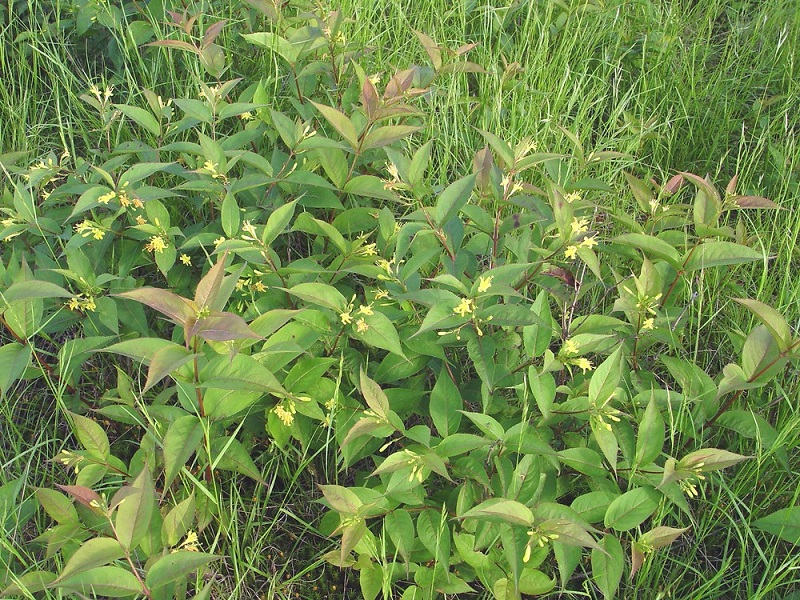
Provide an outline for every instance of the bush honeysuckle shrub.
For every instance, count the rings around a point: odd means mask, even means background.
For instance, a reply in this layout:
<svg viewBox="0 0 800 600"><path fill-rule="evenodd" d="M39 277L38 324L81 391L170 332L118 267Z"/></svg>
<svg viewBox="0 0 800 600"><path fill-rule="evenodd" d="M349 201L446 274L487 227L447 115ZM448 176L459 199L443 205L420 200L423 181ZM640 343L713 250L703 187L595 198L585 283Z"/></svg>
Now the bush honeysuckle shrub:
<svg viewBox="0 0 800 600"><path fill-rule="evenodd" d="M419 139L426 102L448 79L483 70L465 59L470 44L451 51L417 32L430 65L408 67L389 76L369 75L368 58L347 45L341 12L289 13L270 2L248 2L270 25L242 36L249 51L271 53L281 67L282 96L275 97L266 82L197 81L197 97L165 99L144 89L142 105L116 103L113 89L90 88L82 99L99 113L98 151L83 157L56 152L27 168L15 154L2 157L4 166L0 389L8 397L24 379L56 391L75 443L54 457L67 483L35 490L35 500L55 524L35 540L60 567L9 576L2 595L57 589L89 597L210 598L215 578L202 579L207 565L220 558L206 540L221 518L216 483L233 472L263 485L263 476L247 445L264 436L285 453L315 454L333 445L320 498L328 510L319 529L340 539L326 560L357 572L363 597L432 598L484 590L501 600L587 585L605 598L614 598L626 572L632 578L650 553L671 544L690 527L692 502L720 471L747 457L705 443L719 426L745 434L755 421L759 437L786 460L769 423L738 407L798 356L798 340L779 311L738 291L735 266L768 260L739 217L742 210L777 208L765 198L737 194L735 179L721 193L710 180L683 172L662 185L626 173L624 181L604 181L600 166L624 158L611 151L587 151L567 129L572 155L544 152L532 138L509 143L489 131L470 167L440 186L430 140ZM748 334L731 333L738 357L723 365L698 364L689 342L712 323L701 322L692 304L708 277L759 322ZM214 42L226 23L218 22L203 30L200 44L152 39L144 52L184 51L213 77L230 71L224 50ZM98 354L115 362L116 387L92 394L81 367ZM124 122L139 138L111 135L113 122ZM171 20L188 36L195 19L175 14ZM623 192L634 201L626 211L611 197ZM572 576L580 567L589 579L577 584Z"/></svg>

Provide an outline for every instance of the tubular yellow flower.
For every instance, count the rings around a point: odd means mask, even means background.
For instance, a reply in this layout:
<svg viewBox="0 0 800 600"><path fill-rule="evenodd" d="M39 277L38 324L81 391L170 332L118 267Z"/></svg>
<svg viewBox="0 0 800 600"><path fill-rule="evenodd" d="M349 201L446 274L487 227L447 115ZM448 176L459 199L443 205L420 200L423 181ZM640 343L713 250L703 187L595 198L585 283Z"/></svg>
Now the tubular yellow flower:
<svg viewBox="0 0 800 600"><path fill-rule="evenodd" d="M357 332L362 333L366 332L369 328L368 324L367 324L363 318L361 318L356 322L356 326Z"/></svg>
<svg viewBox="0 0 800 600"><path fill-rule="evenodd" d="M576 354L579 349L579 345L572 339L567 339L564 343L562 349L562 353L567 355Z"/></svg>
<svg viewBox="0 0 800 600"><path fill-rule="evenodd" d="M388 291L384 290L379 290L375 292L374 300L378 300L382 299L389 298L389 294Z"/></svg>
<svg viewBox="0 0 800 600"><path fill-rule="evenodd" d="M584 247L590 249L597 245L597 242L594 235L590 237L587 237L582 240L579 245L580 247Z"/></svg>
<svg viewBox="0 0 800 600"><path fill-rule="evenodd" d="M573 245L569 245L565 250L564 253L565 257L570 260L574 259L577 255L577 250L578 250L577 246Z"/></svg>
<svg viewBox="0 0 800 600"><path fill-rule="evenodd" d="M581 195L577 192L573 192L564 196L564 200L568 203L570 203L581 200Z"/></svg>
<svg viewBox="0 0 800 600"><path fill-rule="evenodd" d="M116 197L116 193L113 191L111 191L98 197L97 202L105 205L109 203L110 201Z"/></svg>
<svg viewBox="0 0 800 600"><path fill-rule="evenodd" d="M339 316L342 323L342 324L346 325L352 322L352 316L349 310L346 312L342 312Z"/></svg>
<svg viewBox="0 0 800 600"><path fill-rule="evenodd" d="M147 223L147 221L142 215L138 215L136 218L137 225L143 225Z"/></svg>
<svg viewBox="0 0 800 600"><path fill-rule="evenodd" d="M642 331L646 331L654 329L654 318L651 317L646 319L642 322L641 329Z"/></svg>
<svg viewBox="0 0 800 600"><path fill-rule="evenodd" d="M463 317L473 313L475 308L474 300L466 298L462 298L460 304L456 306L453 310L453 312Z"/></svg>
<svg viewBox="0 0 800 600"><path fill-rule="evenodd" d="M180 259L181 263L187 266L191 266L192 262L191 261L191 257L185 253L181 254Z"/></svg>
<svg viewBox="0 0 800 600"><path fill-rule="evenodd" d="M584 357L580 357L574 361L575 366L581 369L583 373L585 373L593 369L593 365L591 361Z"/></svg>
<svg viewBox="0 0 800 600"><path fill-rule="evenodd" d="M478 289L478 293L483 293L490 289L492 284L493 276L484 277L482 275L479 279Z"/></svg>
<svg viewBox="0 0 800 600"><path fill-rule="evenodd" d="M588 220L584 218L579 219L575 216L571 224L572 235L575 236L588 231Z"/></svg>
<svg viewBox="0 0 800 600"><path fill-rule="evenodd" d="M151 237L149 243L145 245L146 250L151 251L155 253L162 253L168 246L167 241L160 235L156 235Z"/></svg>
<svg viewBox="0 0 800 600"><path fill-rule="evenodd" d="M369 305L361 305L359 308L358 313L361 314L368 316L372 316L374 313L373 309L371 308L371 304Z"/></svg>

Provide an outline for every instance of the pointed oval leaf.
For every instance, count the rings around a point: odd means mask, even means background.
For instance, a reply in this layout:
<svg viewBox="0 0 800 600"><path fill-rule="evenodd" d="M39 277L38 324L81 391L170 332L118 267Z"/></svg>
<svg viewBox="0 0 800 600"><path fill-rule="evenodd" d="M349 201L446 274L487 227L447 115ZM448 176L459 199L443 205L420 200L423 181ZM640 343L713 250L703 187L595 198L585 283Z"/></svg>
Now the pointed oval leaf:
<svg viewBox="0 0 800 600"><path fill-rule="evenodd" d="M604 521L605 526L620 531L626 531L639 525L652 515L658 507L662 495L652 487L641 487L626 492L614 500L607 510Z"/></svg>
<svg viewBox="0 0 800 600"><path fill-rule="evenodd" d="M180 581L194 571L221 557L217 555L181 550L164 555L149 568L146 577L145 582L149 589L154 590L174 582Z"/></svg>
<svg viewBox="0 0 800 600"><path fill-rule="evenodd" d="M124 550L117 540L109 537L90 538L81 544L64 567L58 577L57 582L94 568L106 565L124 556Z"/></svg>
<svg viewBox="0 0 800 600"><path fill-rule="evenodd" d="M447 223L450 219L456 216L469 200L475 184L476 178L476 174L472 174L456 181L446 188L439 196L436 203L436 224L441 227Z"/></svg>
<svg viewBox="0 0 800 600"><path fill-rule="evenodd" d="M203 425L196 415L185 415L172 422L169 427L163 441L163 451L165 467L164 488L168 488L182 468L187 465L189 459L199 446L203 438Z"/></svg>

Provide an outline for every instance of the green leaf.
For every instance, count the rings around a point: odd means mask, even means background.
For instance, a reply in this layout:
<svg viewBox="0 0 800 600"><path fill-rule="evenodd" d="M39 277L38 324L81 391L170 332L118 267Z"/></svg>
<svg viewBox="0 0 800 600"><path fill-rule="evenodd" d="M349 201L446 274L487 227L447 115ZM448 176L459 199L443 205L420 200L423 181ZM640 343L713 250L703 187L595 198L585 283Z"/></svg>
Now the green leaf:
<svg viewBox="0 0 800 600"><path fill-rule="evenodd" d="M752 457L741 455L720 449L712 448L706 448L692 452L681 459L677 464L676 469L691 469L697 471L706 472L720 470L739 463Z"/></svg>
<svg viewBox="0 0 800 600"><path fill-rule="evenodd" d="M172 547L176 546L179 542L188 532L195 518L195 511L196 507L194 491L188 497L171 509L164 518L161 529L161 534L162 542L166 545Z"/></svg>
<svg viewBox="0 0 800 600"><path fill-rule="evenodd" d="M71 524L78 525L79 519L77 512L71 500L65 495L55 490L47 488L37 488L35 492L38 502L51 518L60 524Z"/></svg>
<svg viewBox="0 0 800 600"><path fill-rule="evenodd" d="M406 137L422 129L422 127L406 125L389 125L372 129L366 136L362 145L362 151L386 146Z"/></svg>
<svg viewBox="0 0 800 600"><path fill-rule="evenodd" d="M61 581L97 567L103 566L121 558L125 555L125 551L117 540L109 537L97 537L84 541L70 558L58 577L57 582Z"/></svg>
<svg viewBox="0 0 800 600"><path fill-rule="evenodd" d="M378 384L367 376L363 369L360 373L360 389L365 400L372 411L379 417L383 419L387 419L390 409L389 401L385 394Z"/></svg>
<svg viewBox="0 0 800 600"><path fill-rule="evenodd" d="M261 240L264 245L270 245L288 226L293 216L297 201L293 201L282 205L273 211L270 215L261 236Z"/></svg>
<svg viewBox="0 0 800 600"><path fill-rule="evenodd" d="M276 34L269 32L258 32L249 34L242 34L242 38L255 45L272 50L293 66L296 63L302 49L302 45L294 45L284 38Z"/></svg>
<svg viewBox="0 0 800 600"><path fill-rule="evenodd" d="M195 317L197 309L191 301L164 289L149 287L144 287L111 295L116 297L133 300L146 305L158 311L166 316L174 323L183 326L188 319Z"/></svg>
<svg viewBox="0 0 800 600"><path fill-rule="evenodd" d="M601 456L596 452L589 448L575 447L558 452L559 460L569 467L590 477L604 477L608 475L608 471L603 465Z"/></svg>
<svg viewBox="0 0 800 600"><path fill-rule="evenodd" d="M678 529L665 526L658 526L643 534L638 540L640 544L655 549L667 546L673 542L681 535L686 532L689 528Z"/></svg>
<svg viewBox="0 0 800 600"><path fill-rule="evenodd" d="M756 315L756 316L772 334L781 351L786 351L792 343L792 332L786 320L781 313L770 306L753 299L738 298L734 300L747 308Z"/></svg>
<svg viewBox="0 0 800 600"><path fill-rule="evenodd" d="M120 189L149 177L157 172L166 170L175 163L156 163L143 162L135 164L124 172L120 177L118 183L118 188ZM168 227L168 221L161 221L161 226Z"/></svg>
<svg viewBox="0 0 800 600"><path fill-rule="evenodd" d="M651 397L640 424L636 440L636 445L635 464L640 467L653 462L662 453L665 436L665 425L662 417L654 397Z"/></svg>
<svg viewBox="0 0 800 600"><path fill-rule="evenodd" d="M25 370L29 365L32 354L32 346L28 344L22 344L18 342L9 342L0 347L0 394L5 394L19 377L23 374Z"/></svg>
<svg viewBox="0 0 800 600"><path fill-rule="evenodd" d="M30 571L19 577L17 583L12 583L0 592L0 597L26 597L30 594L42 591L48 588L56 578L56 574L46 571Z"/></svg>
<svg viewBox="0 0 800 600"><path fill-rule="evenodd" d="M684 271L688 273L697 270L720 266L731 265L764 260L763 253L743 245L732 242L720 241L707 241L686 253Z"/></svg>
<svg viewBox="0 0 800 600"><path fill-rule="evenodd" d="M641 487L629 491L616 498L608 508L604 521L605 526L620 531L626 531L639 525L652 515L658 507L662 495L652 487Z"/></svg>
<svg viewBox="0 0 800 600"><path fill-rule="evenodd" d="M593 373L589 383L588 394L590 402L597 407L604 406L613 396L621 378L623 361L622 347L621 345L604 361L599 365Z"/></svg>
<svg viewBox="0 0 800 600"><path fill-rule="evenodd" d="M117 538L122 546L129 551L134 549L143 538L149 529L153 512L156 508L155 492L150 472L144 467L130 485L132 492L124 497L118 507L115 521Z"/></svg>
<svg viewBox="0 0 800 600"><path fill-rule="evenodd" d="M503 523L528 527L532 526L534 519L533 514L529 508L517 501L498 498L493 498L485 501L464 513L461 518L465 519L469 518L473 518L488 522Z"/></svg>
<svg viewBox="0 0 800 600"><path fill-rule="evenodd" d="M444 226L450 219L456 216L469 200L475 184L476 179L476 175L472 174L456 181L445 189L439 196L436 202L435 212L436 216L435 222L440 227Z"/></svg>
<svg viewBox="0 0 800 600"><path fill-rule="evenodd" d="M475 426L493 441L502 440L505 434L505 430L496 419L486 414L466 411L461 410L461 413L469 418Z"/></svg>
<svg viewBox="0 0 800 600"><path fill-rule="evenodd" d="M537 569L528 567L521 570L518 586L518 591L523 594L534 596L539 596L547 594L553 590L556 584L555 580L543 572Z"/></svg>
<svg viewBox="0 0 800 600"><path fill-rule="evenodd" d="M142 593L142 586L129 569L113 566L107 566L89 570L63 580L54 582L50 587L61 588L91 596L124 597Z"/></svg>
<svg viewBox="0 0 800 600"><path fill-rule="evenodd" d="M382 589L383 579L383 566L370 562L369 564L361 568L359 574L359 583L362 595L365 600L374 600Z"/></svg>
<svg viewBox="0 0 800 600"><path fill-rule="evenodd" d="M795 545L800 545L800 506L795 506L776 511L753 522L753 526L766 532L776 536Z"/></svg>
<svg viewBox="0 0 800 600"><path fill-rule="evenodd" d="M165 471L164 480L164 489L168 488L183 467L187 465L189 459L199 446L204 436L202 422L194 415L185 415L174 420L169 426L163 440L163 450Z"/></svg>
<svg viewBox="0 0 800 600"><path fill-rule="evenodd" d="M251 330L244 319L236 314L228 312L214 312L209 315L195 321L192 327L188 329L186 336L189 340L196 335L211 341L231 341L243 339L261 339L260 335Z"/></svg>
<svg viewBox="0 0 800 600"><path fill-rule="evenodd" d="M556 394L556 383L552 374L548 372L538 373L535 367L531 366L528 371L528 379L530 390L543 417L547 419L551 414L551 410Z"/></svg>
<svg viewBox="0 0 800 600"><path fill-rule="evenodd" d="M548 296L545 291L541 291L534 302L531 306L531 310L538 319L538 323L524 327L522 331L523 341L526 353L532 358L536 358L542 356L549 346L553 334L552 323L552 318L548 301Z"/></svg>
<svg viewBox="0 0 800 600"><path fill-rule="evenodd" d="M221 436L216 438L212 441L211 448L211 455L214 459L213 468L220 470L234 471L246 476L259 483L267 485L246 448L239 441L232 437L225 436Z"/></svg>
<svg viewBox="0 0 800 600"><path fill-rule="evenodd" d="M444 438L458 431L461 418L460 410L463 409L463 402L459 389L453 381L448 369L443 364L430 396L430 415L440 437Z"/></svg>
<svg viewBox="0 0 800 600"><path fill-rule="evenodd" d="M165 347L178 345L171 341L160 338L136 338L138 339L127 340L107 347L104 351L119 354L131 358L137 361L149 363L155 353Z"/></svg>
<svg viewBox="0 0 800 600"><path fill-rule="evenodd" d="M231 238L235 237L239 230L240 224L240 217L241 213L235 195L228 190L222 203L220 214L222 227L224 232L227 237Z"/></svg>
<svg viewBox="0 0 800 600"><path fill-rule="evenodd" d="M352 332L353 336L374 347L386 350L405 359L406 358L402 348L397 330L392 322L387 316L380 312L374 311L372 315L362 317L367 325L367 329L360 332L356 329Z"/></svg>
<svg viewBox="0 0 800 600"><path fill-rule="evenodd" d="M617 538L607 534L600 543L600 549L592 549L591 560L593 579L595 583L601 591L605 600L611 600L616 598L616 593L624 571L625 559L623 548Z"/></svg>
<svg viewBox="0 0 800 600"><path fill-rule="evenodd" d="M108 459L110 452L110 446L108 438L102 427L93 420L74 413L69 413L73 423L73 429L80 444L92 455L99 460L104 461Z"/></svg>
<svg viewBox="0 0 800 600"><path fill-rule="evenodd" d="M667 242L654 236L637 233L629 233L618 236L614 241L641 250L648 256L661 259L666 261L672 266L677 269L682 269L682 263L681 257L677 249Z"/></svg>
<svg viewBox="0 0 800 600"><path fill-rule="evenodd" d="M388 513L384 520L384 527L398 552L407 560L408 560L414 547L415 537L415 532L413 520L407 510L399 508Z"/></svg>
<svg viewBox="0 0 800 600"><path fill-rule="evenodd" d="M169 375L196 356L183 346L175 345L164 346L155 352L151 359L146 383L142 391L145 392L151 388L165 377Z"/></svg>
<svg viewBox="0 0 800 600"><path fill-rule="evenodd" d="M328 502L332 509L343 515L355 516L363 504L362 500L351 490L345 487L337 485L318 485L325 499Z"/></svg>
<svg viewBox="0 0 800 600"><path fill-rule="evenodd" d="M390 190L386 189L386 185L384 181L377 177L372 175L359 175L352 178L344 184L343 191L347 193L369 198L375 198L387 200L397 200L397 196Z"/></svg>
<svg viewBox="0 0 800 600"><path fill-rule="evenodd" d="M312 101L311 103L339 133L348 143L354 151L359 146L358 133L352 121L346 115L334 108Z"/></svg>
<svg viewBox="0 0 800 600"><path fill-rule="evenodd" d="M179 550L165 555L158 559L149 569L146 576L145 582L149 589L154 590L174 582L181 581L189 574L211 562L222 557L216 555L198 552Z"/></svg>
<svg viewBox="0 0 800 600"><path fill-rule="evenodd" d="M155 136L161 136L161 128L157 119L150 112L138 107L122 104L114 104L113 106L123 114L151 133Z"/></svg>
<svg viewBox="0 0 800 600"><path fill-rule="evenodd" d="M14 283L7 287L4 291L0 291L0 296L8 306L14 302L25 300L63 297L72 297L72 294L60 286L49 282L37 280L30 280Z"/></svg>
<svg viewBox="0 0 800 600"><path fill-rule="evenodd" d="M338 313L344 312L348 304L343 295L334 287L326 284L318 283L302 283L285 290L290 294L299 298L310 304L330 309Z"/></svg>

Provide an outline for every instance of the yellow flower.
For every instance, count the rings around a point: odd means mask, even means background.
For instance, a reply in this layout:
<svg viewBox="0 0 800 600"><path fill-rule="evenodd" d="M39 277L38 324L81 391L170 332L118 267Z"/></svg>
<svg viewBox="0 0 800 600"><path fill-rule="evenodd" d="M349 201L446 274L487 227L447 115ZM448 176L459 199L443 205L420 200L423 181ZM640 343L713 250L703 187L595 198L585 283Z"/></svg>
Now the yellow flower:
<svg viewBox="0 0 800 600"><path fill-rule="evenodd" d="M147 223L147 221L142 215L138 215L136 218L136 221L138 225L143 225Z"/></svg>
<svg viewBox="0 0 800 600"><path fill-rule="evenodd" d="M575 366L581 369L583 373L585 373L593 369L593 365L591 361L584 357L580 357L574 361Z"/></svg>
<svg viewBox="0 0 800 600"><path fill-rule="evenodd" d="M379 259L376 264L381 268L391 275L393 270L394 259L391 260Z"/></svg>
<svg viewBox="0 0 800 600"><path fill-rule="evenodd" d="M654 329L654 319L655 318L651 317L644 320L641 326L641 331L646 331Z"/></svg>
<svg viewBox="0 0 800 600"><path fill-rule="evenodd" d="M578 219L576 216L572 221L571 225L572 235L575 236L588 231L588 220L584 218Z"/></svg>
<svg viewBox="0 0 800 600"><path fill-rule="evenodd" d="M577 254L578 247L574 245L570 245L565 249L564 254L567 259L571 260L575 258Z"/></svg>
<svg viewBox="0 0 800 600"><path fill-rule="evenodd" d="M80 305L79 302L79 298L77 297L72 297L66 304L67 308L68 308L73 311L78 309Z"/></svg>
<svg viewBox="0 0 800 600"><path fill-rule="evenodd" d="M93 239L97 240L101 240L104 238L105 232L101 229L97 227L93 227L95 228L92 228L91 232Z"/></svg>
<svg viewBox="0 0 800 600"><path fill-rule="evenodd" d="M245 112L240 114L239 117L241 120L248 121L254 119L254 117L252 113L248 111Z"/></svg>
<svg viewBox="0 0 800 600"><path fill-rule="evenodd" d="M568 203L572 203L572 202L581 200L581 195L577 192L573 192L564 196L565 201Z"/></svg>
<svg viewBox="0 0 800 600"><path fill-rule="evenodd" d="M475 308L474 300L466 298L462 298L460 304L453 309L453 312L463 317L473 313Z"/></svg>
<svg viewBox="0 0 800 600"><path fill-rule="evenodd" d="M191 266L191 257L185 253L181 254L180 259L181 263L187 266Z"/></svg>
<svg viewBox="0 0 800 600"><path fill-rule="evenodd" d="M297 412L293 400L288 399L273 407L273 411L285 426L290 426L294 420L294 414Z"/></svg>
<svg viewBox="0 0 800 600"><path fill-rule="evenodd" d="M215 246L216 247L225 242L225 237L222 237L222 236L214 240L214 242L213 242Z"/></svg>
<svg viewBox="0 0 800 600"><path fill-rule="evenodd" d="M339 316L342 323L342 324L346 325L352 322L352 316L349 310L346 312L342 312Z"/></svg>
<svg viewBox="0 0 800 600"><path fill-rule="evenodd" d="M249 220L245 220L242 225L242 230L248 235L242 235L243 239L249 240L253 240L257 239L257 234L254 226Z"/></svg>
<svg viewBox="0 0 800 600"><path fill-rule="evenodd" d="M375 292L374 300L378 300L382 299L389 298L389 294L388 291L384 290L379 290Z"/></svg>
<svg viewBox="0 0 800 600"><path fill-rule="evenodd" d="M562 349L562 353L568 355L577 353L579 349L579 344L572 339L567 339L564 343Z"/></svg>
<svg viewBox="0 0 800 600"><path fill-rule="evenodd" d="M186 551L195 552L199 552L198 537L194 531L191 530L187 532L185 541L179 546Z"/></svg>
<svg viewBox="0 0 800 600"><path fill-rule="evenodd" d="M266 287L261 281L256 281L256 282L252 284L251 289L258 292L265 292L267 288Z"/></svg>
<svg viewBox="0 0 800 600"><path fill-rule="evenodd" d="M168 244L161 235L156 235L151 237L149 243L145 245L146 250L151 251L157 253L162 253L168 246Z"/></svg>
<svg viewBox="0 0 800 600"><path fill-rule="evenodd" d="M356 323L356 328L358 333L362 333L366 332L369 328L368 324L367 324L363 318L360 318Z"/></svg>
<svg viewBox="0 0 800 600"><path fill-rule="evenodd" d="M579 245L580 247L584 247L590 249L597 245L597 242L595 236L590 236L592 237L587 237L582 240Z"/></svg>
<svg viewBox="0 0 800 600"><path fill-rule="evenodd" d="M361 314L368 316L372 316L374 313L373 309L371 308L371 304L369 305L361 305L359 308L358 313Z"/></svg>
<svg viewBox="0 0 800 600"><path fill-rule="evenodd" d="M492 284L493 276L483 277L482 275L479 279L478 289L478 293L482 293L486 292L490 288Z"/></svg>
<svg viewBox="0 0 800 600"><path fill-rule="evenodd" d="M355 253L358 256L373 256L377 255L376 245L375 243L371 243L365 245L357 250Z"/></svg>
<svg viewBox="0 0 800 600"><path fill-rule="evenodd" d="M116 197L116 193L113 191L111 191L98 197L97 202L105 205L109 203L112 199Z"/></svg>

